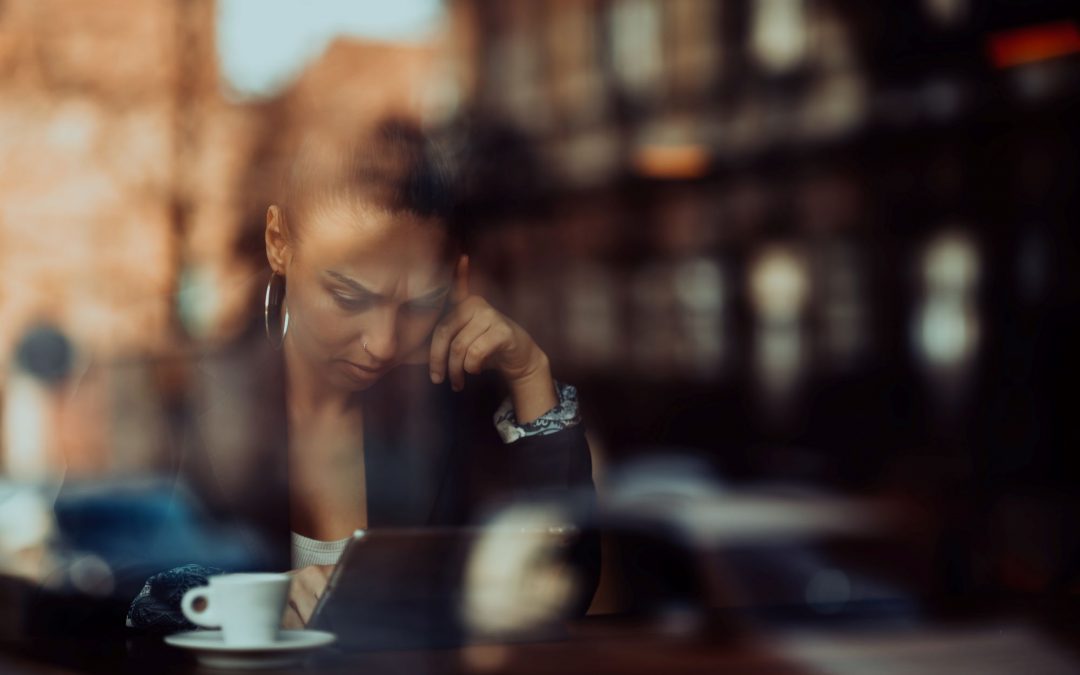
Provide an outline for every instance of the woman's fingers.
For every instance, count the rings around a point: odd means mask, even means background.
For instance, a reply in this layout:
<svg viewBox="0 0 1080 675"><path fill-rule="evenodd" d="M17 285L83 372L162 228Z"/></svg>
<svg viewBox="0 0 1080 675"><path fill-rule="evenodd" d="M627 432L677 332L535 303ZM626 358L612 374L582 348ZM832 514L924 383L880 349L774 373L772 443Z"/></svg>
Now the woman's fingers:
<svg viewBox="0 0 1080 675"><path fill-rule="evenodd" d="M306 625L295 608L291 604L286 606L281 623L281 627L285 629L295 630L303 629Z"/></svg>
<svg viewBox="0 0 1080 675"><path fill-rule="evenodd" d="M451 342L459 331L468 323L477 307L477 301L469 302L469 260L467 255L461 255L456 265L449 298L451 310L441 321L433 332L429 354L429 362L430 376L433 383L438 384L446 379L446 367Z"/></svg>
<svg viewBox="0 0 1080 675"><path fill-rule="evenodd" d="M465 361L471 347L477 339L486 334L492 326L490 322L474 316L474 319L464 326L454 338L450 345L448 357L448 374L452 388L456 391L463 389L465 381Z"/></svg>
<svg viewBox="0 0 1080 675"><path fill-rule="evenodd" d="M470 374L479 374L487 364L489 358L505 345L509 337L510 329L504 324L494 324L481 334L467 347L463 361L463 371Z"/></svg>
<svg viewBox="0 0 1080 675"><path fill-rule="evenodd" d="M302 627L309 621L321 595L325 590L332 566L308 566L296 571L293 576L289 594L288 605L295 617L290 616L290 611L286 610L285 621L292 621L299 620Z"/></svg>
<svg viewBox="0 0 1080 675"><path fill-rule="evenodd" d="M462 254L459 258L455 268L450 300L452 303L457 304L462 302L469 297L469 256Z"/></svg>
<svg viewBox="0 0 1080 675"><path fill-rule="evenodd" d="M437 384L446 379L450 345L457 335L473 318L479 308L477 302L467 301L458 304L447 314L433 331L430 350L429 367L432 381Z"/></svg>
<svg viewBox="0 0 1080 675"><path fill-rule="evenodd" d="M306 624L314 610L317 600L316 596L306 589L302 588L291 590L288 603L298 616L302 624Z"/></svg>
<svg viewBox="0 0 1080 675"><path fill-rule="evenodd" d="M472 296L454 307L433 332L430 350L430 361L429 365L432 382L437 384L448 379L456 392L464 387L466 373L477 374L485 367L490 356L514 342L514 324L479 297Z"/></svg>

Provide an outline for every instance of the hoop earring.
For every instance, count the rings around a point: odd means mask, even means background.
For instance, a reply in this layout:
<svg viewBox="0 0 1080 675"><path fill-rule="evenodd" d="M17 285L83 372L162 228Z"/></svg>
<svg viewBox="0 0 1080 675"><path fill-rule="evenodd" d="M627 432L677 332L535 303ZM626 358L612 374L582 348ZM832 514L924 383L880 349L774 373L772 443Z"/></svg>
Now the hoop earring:
<svg viewBox="0 0 1080 675"><path fill-rule="evenodd" d="M267 340L276 349L282 348L289 324L289 315L288 308L284 305L286 290L285 277L273 271L267 285L264 306L264 323ZM271 326L281 323L280 335L275 336Z"/></svg>

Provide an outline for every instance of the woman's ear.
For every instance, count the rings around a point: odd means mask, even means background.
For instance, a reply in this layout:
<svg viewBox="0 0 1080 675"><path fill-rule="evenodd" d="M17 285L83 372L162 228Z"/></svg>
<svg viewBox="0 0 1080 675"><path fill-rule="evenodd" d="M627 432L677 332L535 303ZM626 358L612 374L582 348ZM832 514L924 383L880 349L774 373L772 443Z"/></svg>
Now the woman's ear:
<svg viewBox="0 0 1080 675"><path fill-rule="evenodd" d="M291 256L291 244L287 224L284 217L284 213L278 205L271 205L268 209L266 215L265 242L267 258L272 270L281 275L286 275L289 260Z"/></svg>

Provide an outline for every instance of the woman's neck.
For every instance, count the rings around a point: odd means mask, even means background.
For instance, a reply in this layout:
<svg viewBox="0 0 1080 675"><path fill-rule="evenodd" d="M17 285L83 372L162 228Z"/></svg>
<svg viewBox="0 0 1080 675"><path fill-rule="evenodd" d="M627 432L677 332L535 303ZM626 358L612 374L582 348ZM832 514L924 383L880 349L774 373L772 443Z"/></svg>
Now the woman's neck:
<svg viewBox="0 0 1080 675"><path fill-rule="evenodd" d="M284 353L289 434L290 525L293 531L318 540L335 540L367 525L366 478L364 458L362 409L353 392L339 390L326 385L315 367L303 360L286 340Z"/></svg>

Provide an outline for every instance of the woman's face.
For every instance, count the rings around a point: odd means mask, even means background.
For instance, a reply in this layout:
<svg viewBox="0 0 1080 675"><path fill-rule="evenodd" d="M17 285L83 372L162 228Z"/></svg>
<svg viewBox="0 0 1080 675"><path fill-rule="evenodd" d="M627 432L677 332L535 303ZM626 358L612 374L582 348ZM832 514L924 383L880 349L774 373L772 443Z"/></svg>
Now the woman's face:
<svg viewBox="0 0 1080 675"><path fill-rule="evenodd" d="M287 222L287 230L296 236L273 237L274 220L283 218L280 210L273 206L268 214L267 245L271 266L286 277L286 305L291 316L284 348L314 370L315 376L338 389L365 390L392 368L404 362L428 363L429 338L445 307L452 282L454 263L447 254L446 229L440 222L404 212L393 213L341 203L301 211L302 222Z"/></svg>

